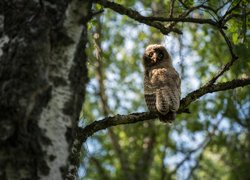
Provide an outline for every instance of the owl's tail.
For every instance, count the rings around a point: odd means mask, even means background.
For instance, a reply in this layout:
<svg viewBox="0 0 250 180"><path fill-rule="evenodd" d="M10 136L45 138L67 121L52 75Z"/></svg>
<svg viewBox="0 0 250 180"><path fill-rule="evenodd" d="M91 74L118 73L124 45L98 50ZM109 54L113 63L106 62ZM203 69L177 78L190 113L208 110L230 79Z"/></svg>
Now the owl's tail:
<svg viewBox="0 0 250 180"><path fill-rule="evenodd" d="M161 114L157 115L159 116L159 120L162 122L167 123L171 123L175 120L176 116L176 112L174 112L170 111L169 113L165 115Z"/></svg>

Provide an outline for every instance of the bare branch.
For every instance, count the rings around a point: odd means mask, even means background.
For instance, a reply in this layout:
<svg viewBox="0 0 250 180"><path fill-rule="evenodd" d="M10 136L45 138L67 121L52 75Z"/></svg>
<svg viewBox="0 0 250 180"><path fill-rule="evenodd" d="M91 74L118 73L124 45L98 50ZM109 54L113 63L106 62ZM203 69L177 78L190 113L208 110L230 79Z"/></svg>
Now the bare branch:
<svg viewBox="0 0 250 180"><path fill-rule="evenodd" d="M179 15L177 19L193 20L193 18L186 18L190 13L198 9L202 8L213 12L216 16L217 17L216 11L210 7L204 5L205 2L206 4L206 1L204 2L200 5L188 8L188 10L183 13ZM200 24L204 24L207 23L214 26L220 27L220 25L216 22L210 19L205 19L205 21L200 23ZM181 22L179 21L175 21L173 22L169 25L168 26L169 29L173 28L178 22ZM169 19L165 18L163 19L167 20ZM204 19L200 19L198 20L202 20ZM196 23L198 22L194 22L192 23ZM225 28L227 27L223 27L221 28ZM197 20L196 18L195 21ZM170 18L172 18L171 16Z"/></svg>
<svg viewBox="0 0 250 180"><path fill-rule="evenodd" d="M197 159L196 160L195 164L191 169L187 177L187 179L191 179L191 178L193 175L196 169L198 169L198 168L203 157L203 153L200 153ZM204 153L204 150L203 151Z"/></svg>
<svg viewBox="0 0 250 180"><path fill-rule="evenodd" d="M222 83L213 84L210 86L203 86L197 90L194 91L190 93L184 98L181 101L181 106L178 112L180 113L186 108L193 102L202 96L208 93L218 92L219 91L223 91L231 89L236 89L234 88L242 87L250 85L250 78L245 78L241 79L234 79L234 80Z"/></svg>
<svg viewBox="0 0 250 180"><path fill-rule="evenodd" d="M231 8L229 8L223 16L220 21L223 22L225 18L233 12L231 11L234 11L237 7L238 9L238 7L240 4L242 0L239 0L236 4L236 5ZM231 4L232 6L232 3ZM224 24L225 23L223 23L223 24Z"/></svg>
<svg viewBox="0 0 250 180"><path fill-rule="evenodd" d="M180 30L176 29L171 29L167 28L160 22L156 22L149 20L147 20L145 16L142 15L138 12L129 8L125 8L125 7L117 3L108 1L106 0L93 0L93 2L95 2L107 8L109 8L122 15L126 15L131 18L135 20L144 24L146 24L152 27L154 27L160 30L163 34L167 35L169 33L173 31L174 32L179 34L183 34L182 33Z"/></svg>
<svg viewBox="0 0 250 180"><path fill-rule="evenodd" d="M200 8L202 8L206 10L210 11L217 15L217 11L211 7L210 6L202 5L204 4L200 5Z"/></svg>
<svg viewBox="0 0 250 180"><path fill-rule="evenodd" d="M172 18L173 17L174 9L175 0L171 0L170 5L170 12L169 17Z"/></svg>
<svg viewBox="0 0 250 180"><path fill-rule="evenodd" d="M186 22L200 24L208 24L216 27L220 27L220 25L216 22L211 19L207 19L191 18L186 18L180 17L176 18L172 17L174 18L158 17L145 17L144 15L143 19L151 21L155 21L168 22ZM227 27L223 27L221 28L225 28Z"/></svg>
<svg viewBox="0 0 250 180"><path fill-rule="evenodd" d="M232 59L236 59L234 60L238 59L238 58L233 51L233 47L231 42L227 36L226 36L225 32L221 29L220 28L220 32L224 39L227 44L228 47L231 55Z"/></svg>
<svg viewBox="0 0 250 180"><path fill-rule="evenodd" d="M227 16L228 17L224 19L224 22L226 22L233 18L244 18L250 15L250 11L240 14L236 13L233 13Z"/></svg>
<svg viewBox="0 0 250 180"><path fill-rule="evenodd" d="M156 28L160 30L165 35L173 31L173 32L181 34L181 31L172 27L165 27L165 25L161 23L164 22L186 22L200 24L208 24L216 27L223 28L227 28L225 27L221 27L221 24L216 22L211 19L188 18L180 17L176 18L170 17L169 18L163 17L156 17L144 16L142 15L138 12L129 8L125 8L125 7L117 3L112 2L105 0L92 0L95 2L107 8L109 8L120 14L125 15L137 21L148 25ZM196 8L195 6L194 10ZM205 7L207 6L202 6ZM190 13L189 11L188 14Z"/></svg>
<svg viewBox="0 0 250 180"><path fill-rule="evenodd" d="M188 9L189 7L181 0L179 0L179 2L184 8Z"/></svg>
<svg viewBox="0 0 250 180"><path fill-rule="evenodd" d="M228 0L228 1L224 3L216 9L216 12L219 12L222 8L226 7L224 6L226 5L230 2L232 1L230 0Z"/></svg>
<svg viewBox="0 0 250 180"><path fill-rule="evenodd" d="M89 136L91 136L96 132L110 127L125 124L130 124L148 120L151 120L157 118L157 114L152 113L148 112L143 112L141 113L133 113L126 115L122 115L118 114L114 116L105 117L105 118L101 120L95 121L92 123L83 128L79 128L78 131L78 138L81 142L85 142Z"/></svg>
<svg viewBox="0 0 250 180"><path fill-rule="evenodd" d="M91 12L91 18L93 18L93 17L98 15L104 12L104 9L102 9L97 11Z"/></svg>
<svg viewBox="0 0 250 180"><path fill-rule="evenodd" d="M238 58L234 53L233 48L231 42L222 29L221 29L219 30L225 41L226 42L231 55L231 60L221 68L222 69L217 72L217 74L204 86L209 86L215 83L219 77L223 75L224 73L230 69L230 68Z"/></svg>
<svg viewBox="0 0 250 180"><path fill-rule="evenodd" d="M110 127L119 125L124 124L130 124L148 120L156 119L158 117L156 113L148 112L142 112L140 113L134 113L126 115L120 115L118 114L112 117L107 117L101 120L97 121L95 121L92 123L83 128L79 128L78 131L78 137L80 142L85 142L88 137L93 135L96 132ZM186 108L193 102L202 96L208 93L210 93L227 90L250 85L250 78L246 78L244 79L237 79L230 81L222 83L215 84L210 86L203 86L200 88L190 93L184 98L181 101L181 106L178 112L179 114L185 112Z"/></svg>
<svg viewBox="0 0 250 180"><path fill-rule="evenodd" d="M212 11L215 15L216 13L216 16L218 11L209 6L203 5L208 2L206 1L205 1L199 5L191 7L189 7L181 0L179 0L179 2L184 8L188 10L186 13L187 14L189 14L193 11L197 9L201 9L200 8L210 11Z"/></svg>
<svg viewBox="0 0 250 180"><path fill-rule="evenodd" d="M186 155L185 158L184 158L177 164L175 168L168 176L170 177L178 171L178 170L185 162L191 158L191 155L200 150L203 149L208 146L209 143L211 139L210 137L209 137L205 139L198 147L194 149L189 151Z"/></svg>
<svg viewBox="0 0 250 180"><path fill-rule="evenodd" d="M187 161L190 160L190 159L192 155L193 154L201 150L201 151L197 157L196 158L196 164L192 169L191 171L194 171L196 166L198 166L198 159L201 158L204 151L208 146L210 143L212 139L215 134L215 133L219 126L222 121L221 121L223 117L220 119L216 125L215 124L211 132L209 131L207 131L207 135L203 142L194 149L191 150L187 152L185 158L176 165L176 167L169 175L170 178L168 179L171 179L171 176L176 173L181 166ZM190 176L193 174L189 174ZM189 172L192 173L194 172Z"/></svg>
<svg viewBox="0 0 250 180"><path fill-rule="evenodd" d="M187 7L186 5L187 12L186 10L182 15L178 16L181 17L186 17L187 16L192 12L198 9L202 9L201 8L205 10L207 10L213 12L217 17L217 14L216 9L215 11L212 7L204 5L207 1L204 1L202 4L188 8Z"/></svg>

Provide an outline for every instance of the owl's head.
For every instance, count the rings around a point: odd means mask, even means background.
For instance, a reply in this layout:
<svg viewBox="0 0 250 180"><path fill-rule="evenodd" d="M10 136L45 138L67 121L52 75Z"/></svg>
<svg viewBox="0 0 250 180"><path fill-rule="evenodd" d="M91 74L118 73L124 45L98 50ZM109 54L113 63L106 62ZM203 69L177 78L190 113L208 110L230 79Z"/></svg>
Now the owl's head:
<svg viewBox="0 0 250 180"><path fill-rule="evenodd" d="M145 68L154 67L161 67L172 66L172 61L170 56L165 47L159 44L150 44L152 45L148 45L144 53L143 58L143 64Z"/></svg>

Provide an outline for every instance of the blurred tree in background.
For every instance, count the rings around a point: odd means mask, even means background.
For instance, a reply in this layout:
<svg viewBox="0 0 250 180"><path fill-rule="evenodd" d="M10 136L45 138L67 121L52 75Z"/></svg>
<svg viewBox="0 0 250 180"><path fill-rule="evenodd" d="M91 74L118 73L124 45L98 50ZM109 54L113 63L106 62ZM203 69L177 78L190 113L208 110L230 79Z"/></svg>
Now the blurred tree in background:
<svg viewBox="0 0 250 180"><path fill-rule="evenodd" d="M84 125L89 124L94 121L110 115L147 111L143 96L143 76L141 60L144 49L148 44L160 43L166 46L172 55L174 65L182 76L182 97L204 85L212 79L223 66L230 61L234 63L228 72L223 73L216 83L228 82L234 79L249 78L250 60L249 40L250 36L249 21L250 6L248 1L240 0L227 1L159 0L128 1L118 0L113 4L108 1L97 0L93 8L99 10L106 8L102 14L96 16L89 24L89 44L88 53L89 59L88 64L90 81L87 87L87 92L81 119ZM189 106L190 114L179 114L175 122L170 126L159 122L158 120L141 122L136 124L117 126L100 131L87 140L83 147L82 154L82 162L78 172L80 179L176 179L249 179L250 155L250 87L245 87L205 95L194 102ZM179 22L150 21L156 23L162 23L172 33L166 35L154 27L145 25L148 20L144 21L134 14L127 11L138 11L142 16L173 18L187 18L187 23ZM192 22L190 18L212 20L215 24ZM129 10L123 12L120 6L116 7L116 2ZM233 57L236 54L239 58Z"/></svg>

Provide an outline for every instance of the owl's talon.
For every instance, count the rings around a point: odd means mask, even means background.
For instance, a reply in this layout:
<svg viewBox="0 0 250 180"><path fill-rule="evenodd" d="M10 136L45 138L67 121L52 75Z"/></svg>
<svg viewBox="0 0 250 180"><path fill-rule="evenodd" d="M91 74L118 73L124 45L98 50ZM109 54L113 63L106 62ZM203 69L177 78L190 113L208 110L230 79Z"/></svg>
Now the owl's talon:
<svg viewBox="0 0 250 180"><path fill-rule="evenodd" d="M165 115L159 114L159 120L162 122L171 124L175 119L176 117L176 113L174 112L169 112L169 113Z"/></svg>

